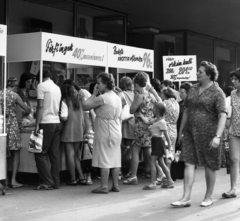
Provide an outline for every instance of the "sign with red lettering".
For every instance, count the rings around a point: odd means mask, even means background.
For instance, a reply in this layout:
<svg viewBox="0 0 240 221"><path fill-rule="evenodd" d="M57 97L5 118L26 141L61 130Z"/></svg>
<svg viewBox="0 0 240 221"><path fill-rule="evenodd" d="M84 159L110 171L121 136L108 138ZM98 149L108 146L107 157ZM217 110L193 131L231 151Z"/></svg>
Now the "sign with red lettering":
<svg viewBox="0 0 240 221"><path fill-rule="evenodd" d="M164 80L177 81L175 82L182 81L196 81L197 79L197 77L196 56L163 56L163 74Z"/></svg>
<svg viewBox="0 0 240 221"><path fill-rule="evenodd" d="M6 56L6 47L7 31L7 26L5 25L1 25L0 23L0 56Z"/></svg>

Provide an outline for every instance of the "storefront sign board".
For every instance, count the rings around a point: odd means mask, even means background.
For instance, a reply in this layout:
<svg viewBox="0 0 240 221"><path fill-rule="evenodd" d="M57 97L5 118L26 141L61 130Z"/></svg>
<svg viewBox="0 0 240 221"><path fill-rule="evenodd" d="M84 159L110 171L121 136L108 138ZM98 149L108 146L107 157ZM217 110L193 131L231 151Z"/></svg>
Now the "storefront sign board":
<svg viewBox="0 0 240 221"><path fill-rule="evenodd" d="M0 23L0 56L6 56L6 49L7 45L5 44L7 44L6 39L7 41L7 26L5 25L1 25Z"/></svg>
<svg viewBox="0 0 240 221"><path fill-rule="evenodd" d="M190 55L192 56L163 56L163 70L164 80L168 80L177 82L188 81L196 81L197 79L197 75L196 60L196 56L194 55Z"/></svg>
<svg viewBox="0 0 240 221"><path fill-rule="evenodd" d="M154 51L152 50L145 49L127 46L123 45L108 43L108 67L116 68L121 69L127 69L131 70L142 71L153 72L154 68Z"/></svg>
<svg viewBox="0 0 240 221"><path fill-rule="evenodd" d="M84 65L97 66L106 66L107 62L107 43L105 42L91 40L54 34L41 32L37 33L33 33L13 35L8 35L8 62L34 61L38 60L65 63Z"/></svg>

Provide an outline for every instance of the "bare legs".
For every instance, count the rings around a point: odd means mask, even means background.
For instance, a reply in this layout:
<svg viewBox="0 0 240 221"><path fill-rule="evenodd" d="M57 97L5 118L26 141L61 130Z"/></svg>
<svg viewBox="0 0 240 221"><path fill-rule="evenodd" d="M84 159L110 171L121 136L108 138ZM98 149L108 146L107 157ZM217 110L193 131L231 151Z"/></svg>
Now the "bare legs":
<svg viewBox="0 0 240 221"><path fill-rule="evenodd" d="M108 183L109 173L111 169L112 181L112 186L114 187L118 187L118 182L119 168L111 168L113 169L105 168L100 168L101 172L101 187L98 189L107 189L108 187Z"/></svg>
<svg viewBox="0 0 240 221"><path fill-rule="evenodd" d="M68 167L71 177L71 181L75 181L76 179L75 170L76 168L79 174L79 178L81 179L84 179L83 173L82 172L81 163L78 157L78 152L80 145L80 143L78 142L74 143L65 143L66 156L67 156Z"/></svg>
<svg viewBox="0 0 240 221"><path fill-rule="evenodd" d="M236 194L237 187L237 183L239 171L239 165L240 153L239 149L240 145L240 139L236 138L230 138L229 141L229 150L231 167L230 168L230 176L231 188L229 192L229 193L234 194Z"/></svg>
<svg viewBox="0 0 240 221"><path fill-rule="evenodd" d="M16 177L18 170L20 162L20 150L13 150L12 152L11 150L12 158L12 170L11 185L14 186L22 186L22 184L20 184L16 181Z"/></svg>
<svg viewBox="0 0 240 221"><path fill-rule="evenodd" d="M216 178L216 171L214 171L209 168L205 167L205 171L206 185L207 187L205 196L203 201L207 202L212 201L212 197L215 184Z"/></svg>

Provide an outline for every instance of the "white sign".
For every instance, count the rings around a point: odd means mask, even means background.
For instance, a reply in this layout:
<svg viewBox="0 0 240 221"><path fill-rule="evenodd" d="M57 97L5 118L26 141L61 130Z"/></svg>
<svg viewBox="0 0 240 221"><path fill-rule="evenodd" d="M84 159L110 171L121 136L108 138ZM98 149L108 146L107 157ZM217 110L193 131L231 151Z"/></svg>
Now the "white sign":
<svg viewBox="0 0 240 221"><path fill-rule="evenodd" d="M123 45L115 44L108 43L108 67L117 68L129 69L131 70L146 71L153 72L154 66L153 61L154 63L154 54L153 50L144 49L140 48L132 47Z"/></svg>
<svg viewBox="0 0 240 221"><path fill-rule="evenodd" d="M163 68L164 80L177 81L196 81L197 79L197 77L196 56L163 56Z"/></svg>
<svg viewBox="0 0 240 221"><path fill-rule="evenodd" d="M42 60L59 62L77 64L89 65L98 66L106 66L107 58L106 54L107 54L107 42L96 41L85 39L79 38L60 35L46 33L42 33Z"/></svg>
<svg viewBox="0 0 240 221"><path fill-rule="evenodd" d="M7 37L7 26L5 25L1 25L0 23L0 56L6 56L6 47L7 47L6 45L7 41L6 43Z"/></svg>

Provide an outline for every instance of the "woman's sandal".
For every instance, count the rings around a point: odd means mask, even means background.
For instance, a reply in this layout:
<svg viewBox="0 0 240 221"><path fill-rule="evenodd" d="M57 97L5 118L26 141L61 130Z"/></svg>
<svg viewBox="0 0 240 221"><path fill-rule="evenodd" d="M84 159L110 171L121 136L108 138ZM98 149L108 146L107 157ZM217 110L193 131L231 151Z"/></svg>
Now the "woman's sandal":
<svg viewBox="0 0 240 221"><path fill-rule="evenodd" d="M88 185L87 182L87 180L85 179L79 179L77 182L78 185Z"/></svg>
<svg viewBox="0 0 240 221"><path fill-rule="evenodd" d="M72 180L68 182L67 181L67 185L72 186L77 186L78 182L77 180Z"/></svg>
<svg viewBox="0 0 240 221"><path fill-rule="evenodd" d="M94 183L90 180L87 180L86 183L86 185L92 185Z"/></svg>
<svg viewBox="0 0 240 221"><path fill-rule="evenodd" d="M33 189L36 190L53 190L54 189L52 185L49 185L41 184L37 186Z"/></svg>
<svg viewBox="0 0 240 221"><path fill-rule="evenodd" d="M123 182L123 184L128 185L137 185L138 184L138 180L136 176L135 177L129 178Z"/></svg>
<svg viewBox="0 0 240 221"><path fill-rule="evenodd" d="M237 196L237 194L236 193L232 193L226 192L228 193L224 193L223 192L222 197L226 199L232 198L236 198Z"/></svg>
<svg viewBox="0 0 240 221"><path fill-rule="evenodd" d="M156 185L146 185L148 186L144 186L143 189L144 190L156 190Z"/></svg>

